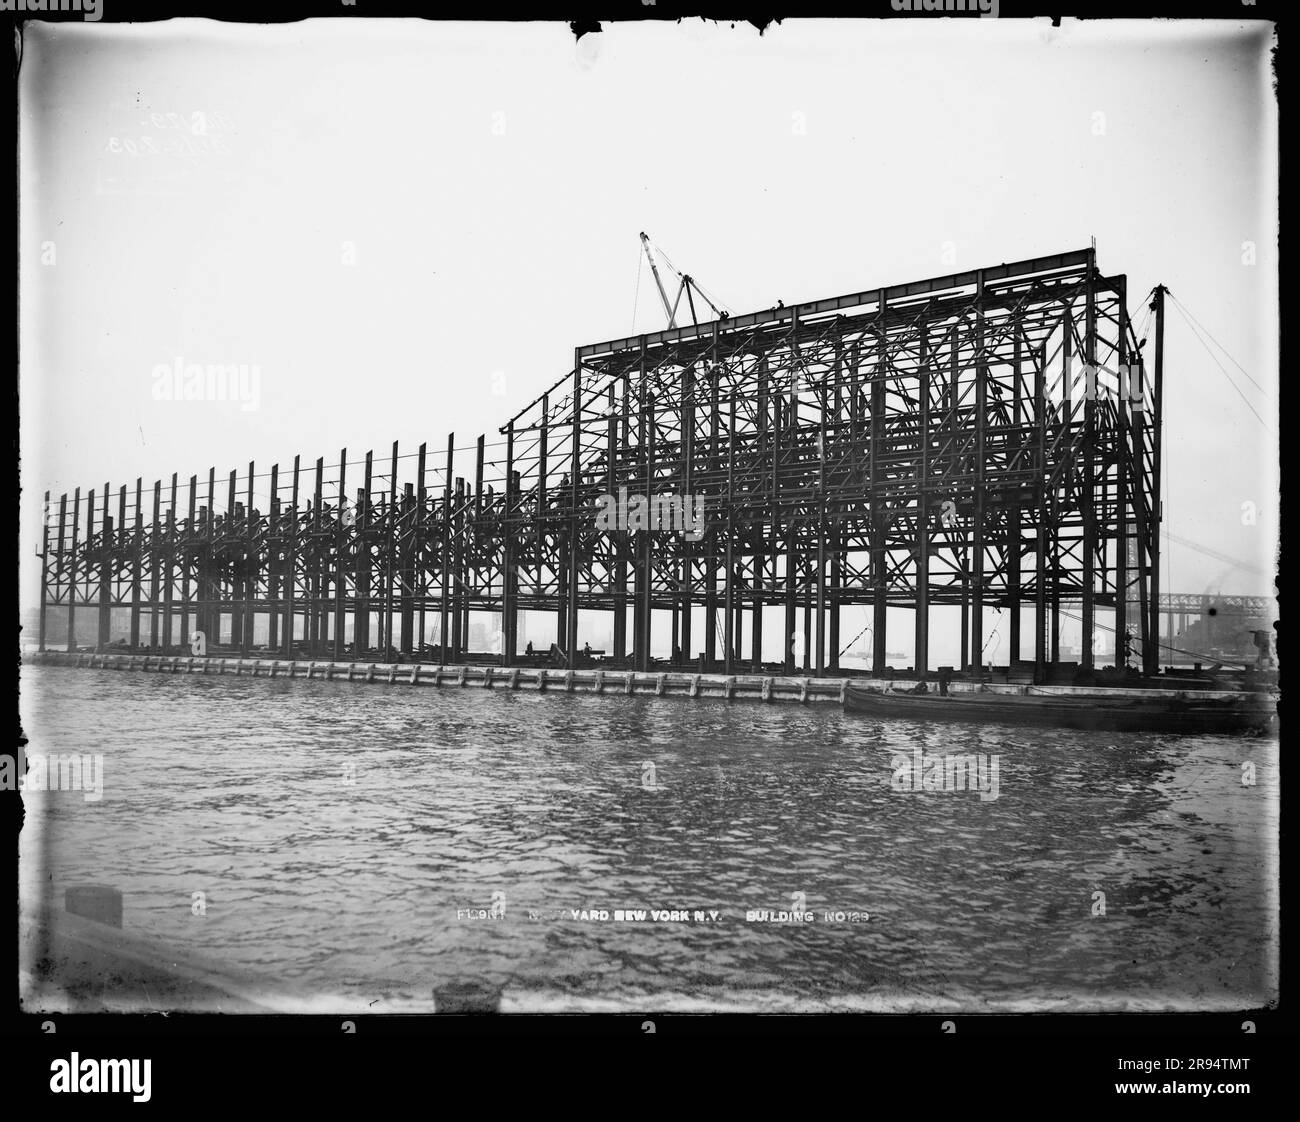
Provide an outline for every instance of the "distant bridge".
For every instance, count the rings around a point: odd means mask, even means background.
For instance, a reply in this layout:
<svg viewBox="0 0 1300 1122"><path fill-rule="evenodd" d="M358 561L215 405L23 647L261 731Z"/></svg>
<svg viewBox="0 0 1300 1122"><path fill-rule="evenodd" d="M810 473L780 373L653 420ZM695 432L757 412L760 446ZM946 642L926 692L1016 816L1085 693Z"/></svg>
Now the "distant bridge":
<svg viewBox="0 0 1300 1122"><path fill-rule="evenodd" d="M1164 614L1208 615L1212 611L1216 617L1270 617L1276 610L1276 599L1271 597L1247 596L1215 596L1207 594L1175 593L1160 593L1157 610Z"/></svg>
<svg viewBox="0 0 1300 1122"><path fill-rule="evenodd" d="M1196 645L1207 652L1201 657L1215 657L1213 653L1218 647L1242 649L1246 621L1276 619L1277 601L1274 597L1175 593L1161 593L1158 599L1158 612L1166 617L1162 659L1171 663L1177 660L1178 655L1191 656L1192 652L1180 648L1178 637L1186 632L1193 616L1205 625Z"/></svg>

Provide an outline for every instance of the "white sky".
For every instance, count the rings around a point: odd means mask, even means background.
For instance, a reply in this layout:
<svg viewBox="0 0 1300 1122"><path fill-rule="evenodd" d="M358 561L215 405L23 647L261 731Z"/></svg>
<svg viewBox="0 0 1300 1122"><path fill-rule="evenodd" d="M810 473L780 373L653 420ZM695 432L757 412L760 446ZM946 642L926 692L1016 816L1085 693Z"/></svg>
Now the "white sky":
<svg viewBox="0 0 1300 1122"><path fill-rule="evenodd" d="M21 351L24 608L37 604L41 494L217 471L338 457L428 442L435 461L452 429L460 446L499 426L571 367L574 346L664 326L648 271L632 318L642 229L736 313L1085 247L1095 235L1103 271L1128 273L1131 311L1140 323L1149 288L1162 280L1264 391L1219 357L1269 429L1253 417L1171 305L1166 325L1166 518L1175 533L1270 570L1277 530L1277 144L1267 25L956 20L853 21L788 21L760 35L750 25L613 25L576 43L567 26L331 20L255 28L186 19L144 26L27 23L21 80ZM250 363L260 367L260 406L154 400L152 370L181 356L186 363ZM151 123L150 113L227 114L226 153L194 157L109 150L178 136ZM1266 593L1268 580L1174 546L1165 590ZM1259 506L1257 525L1241 524L1245 501ZM1256 265L1242 265L1243 242L1255 242ZM356 266L343 265L343 242L355 243Z"/></svg>

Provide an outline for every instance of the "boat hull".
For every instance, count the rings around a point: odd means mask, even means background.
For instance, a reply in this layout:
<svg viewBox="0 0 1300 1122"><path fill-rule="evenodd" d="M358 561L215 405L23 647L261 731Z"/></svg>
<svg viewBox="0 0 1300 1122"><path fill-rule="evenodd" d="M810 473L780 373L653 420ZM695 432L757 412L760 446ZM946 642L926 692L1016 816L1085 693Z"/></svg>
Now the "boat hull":
<svg viewBox="0 0 1300 1122"><path fill-rule="evenodd" d="M869 690L851 686L846 690L845 707L849 713L882 718L1032 725L1110 731L1197 733L1242 732L1265 729L1276 717L1276 703L1262 694L1236 698L1199 700L1193 697L1128 699L1096 696L1035 696L986 693L917 694Z"/></svg>

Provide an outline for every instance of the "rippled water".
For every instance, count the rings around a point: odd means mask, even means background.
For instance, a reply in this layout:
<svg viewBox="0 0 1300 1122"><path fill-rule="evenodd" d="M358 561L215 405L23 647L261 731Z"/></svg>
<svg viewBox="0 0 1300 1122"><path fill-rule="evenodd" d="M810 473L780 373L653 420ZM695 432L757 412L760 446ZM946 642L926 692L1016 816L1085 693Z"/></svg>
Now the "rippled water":
<svg viewBox="0 0 1300 1122"><path fill-rule="evenodd" d="M125 926L259 974L304 996L331 995L363 1011L377 998L388 1008L427 1006L431 989L465 978L505 985L504 1009L818 1008L1236 1008L1262 1005L1276 989L1278 746L1274 739L1115 734L876 721L844 714L836 707L525 693L24 667L21 688L29 752L103 753L105 792L97 803L65 791L30 798L47 831L48 874L30 830L23 831L24 885L43 884L61 904L68 883L111 883L125 892ZM967 791L894 791L895 755L928 752L998 755L998 798ZM717 922L612 923L553 916L552 909L715 909ZM814 923L748 923L747 911L792 909L801 892ZM505 919L457 919L457 909L487 908L504 892ZM869 922L826 922L825 911L867 911ZM192 892L206 893L207 916L191 915ZM1242 762L1255 765L1255 785L1242 785Z"/></svg>

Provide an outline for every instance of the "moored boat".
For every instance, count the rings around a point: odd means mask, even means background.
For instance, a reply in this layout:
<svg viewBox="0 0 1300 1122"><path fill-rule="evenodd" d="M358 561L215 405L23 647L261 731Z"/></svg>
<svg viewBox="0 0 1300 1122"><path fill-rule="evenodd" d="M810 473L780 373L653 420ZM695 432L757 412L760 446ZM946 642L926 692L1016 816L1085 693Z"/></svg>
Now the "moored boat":
<svg viewBox="0 0 1300 1122"><path fill-rule="evenodd" d="M1117 694L1048 694L979 692L921 693L873 690L849 684L844 697L847 712L881 718L1037 725L1111 731L1150 731L1184 733L1243 732L1267 728L1276 717L1276 698L1264 693L1198 696L1196 692L1151 696L1124 697Z"/></svg>

